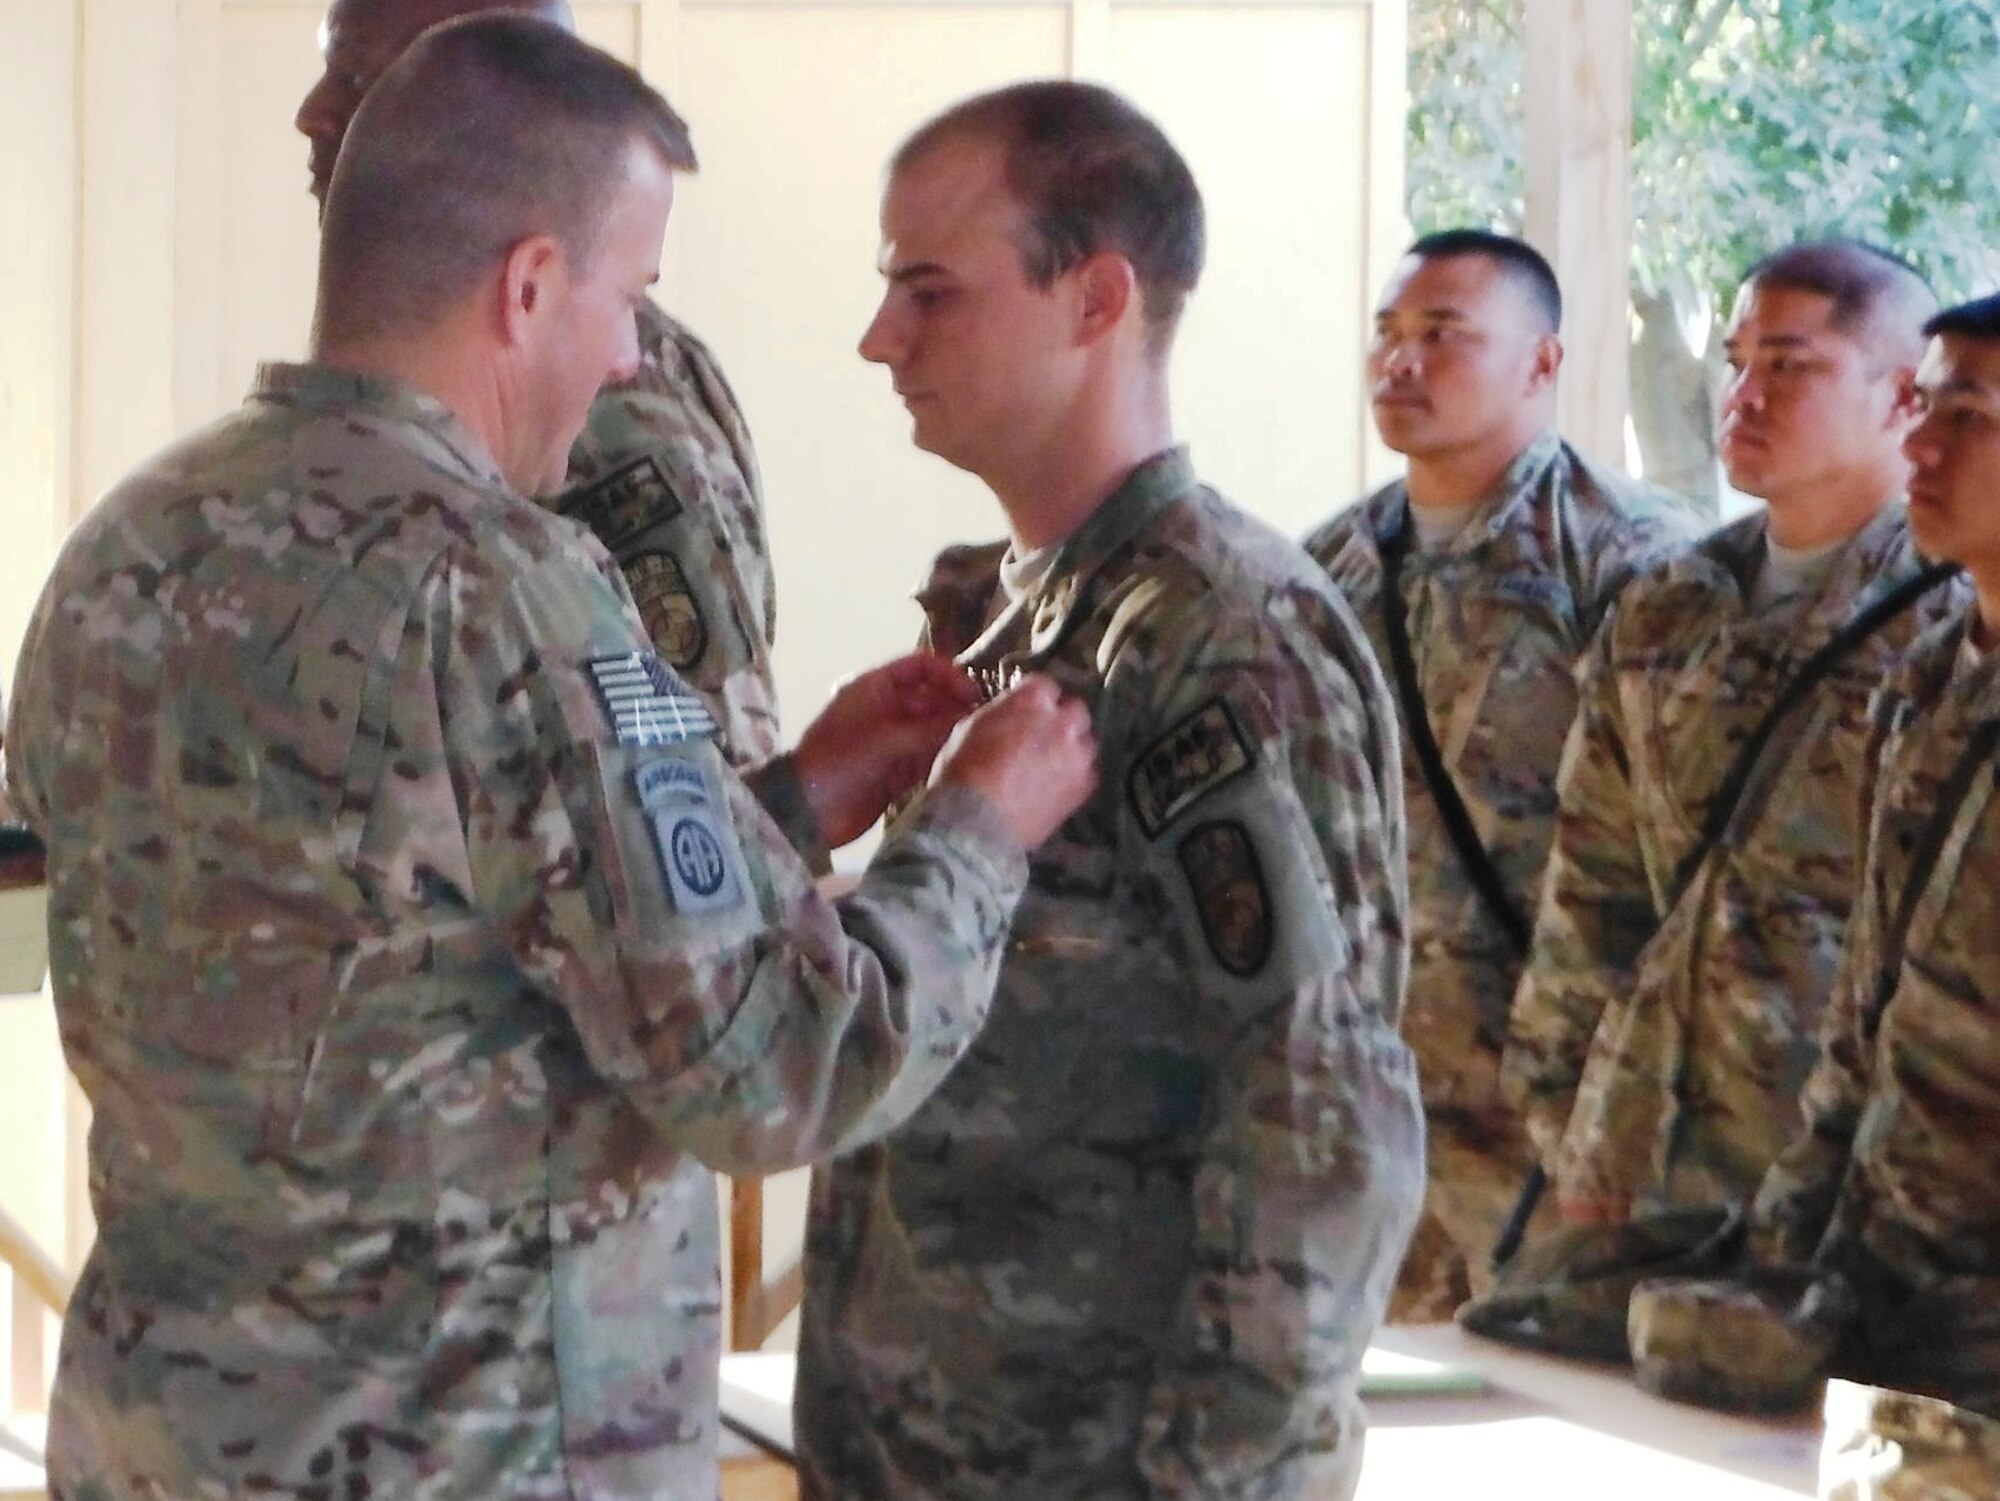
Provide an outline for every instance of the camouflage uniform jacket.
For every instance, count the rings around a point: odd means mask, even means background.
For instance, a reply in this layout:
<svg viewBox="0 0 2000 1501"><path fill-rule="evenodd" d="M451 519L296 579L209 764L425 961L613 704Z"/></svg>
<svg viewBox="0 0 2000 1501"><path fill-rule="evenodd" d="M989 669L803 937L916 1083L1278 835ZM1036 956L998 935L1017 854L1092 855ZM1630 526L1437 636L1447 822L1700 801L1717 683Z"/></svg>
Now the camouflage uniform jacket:
<svg viewBox="0 0 2000 1501"><path fill-rule="evenodd" d="M725 754L736 767L760 764L780 751L772 651L775 635L775 597L757 464L745 418L714 356L702 341L648 300L639 309L641 368L631 379L607 388L597 399L570 456L569 489L552 504L588 525L622 569L656 650L707 702L722 725Z"/></svg>
<svg viewBox="0 0 2000 1501"><path fill-rule="evenodd" d="M294 366L265 371L246 408L155 458L106 497L69 540L30 626L8 736L16 796L50 848L52 974L64 1050L94 1105L89 1177L100 1233L66 1320L50 1437L50 1481L64 1501L166 1496L622 1498L714 1496L719 1299L712 1175L795 1164L906 1113L949 1066L984 1013L1026 861L974 794L926 800L888 842L852 897L830 906L776 826L716 752L705 710L651 655L616 568L578 529L510 493L475 441L437 402L385 382Z"/></svg>
<svg viewBox="0 0 2000 1501"><path fill-rule="evenodd" d="M893 1137L820 1169L811 1213L796 1425L808 1498L1114 1501L1138 1497L1325 1498L1348 1494L1361 1448L1355 1383L1421 1198L1422 1149L1414 1067L1394 1028L1405 976L1403 837L1392 707L1355 622L1299 549L1197 485L1183 450L1147 462L1066 542L1049 573L1016 605L995 586L1002 546L947 551L922 594L931 644L992 677L1038 668L1093 705L1102 779L1095 798L1034 856L988 1029L942 1090Z"/></svg>
<svg viewBox="0 0 2000 1501"><path fill-rule="evenodd" d="M1418 681L1442 756L1519 913L1530 923L1554 826L1556 770L1577 702L1573 670L1616 592L1636 568L1686 538L1691 527L1682 503L1591 465L1552 433L1522 452L1489 501L1452 543L1432 555L1412 548L1402 567L1401 589ZM1411 980L1403 1030L1418 1058L1426 1106L1434 1128L1454 1120L1481 1137L1503 1129L1498 1070L1520 959L1485 905L1449 838L1406 734L1404 782L1410 818L1412 931ZM1407 489L1399 480L1323 526L1305 541L1366 625L1386 673L1391 669L1382 612L1383 546L1407 522Z"/></svg>
<svg viewBox="0 0 2000 1501"><path fill-rule="evenodd" d="M1789 1138L1854 894L1868 698L1923 623L1949 608L1959 584L1940 587L1868 638L1817 685L1771 740L1720 844L1702 864L1671 911L1660 910L1677 865L1691 849L1738 748L1802 663L1859 613L1920 570L1901 503L1891 504L1835 555L1817 593L1791 609L1757 610L1749 601L1765 549L1763 512L1720 529L1675 563L1631 585L1583 665L1583 705L1564 756L1558 831L1529 965L1518 993L1507 1067L1527 1103L1530 1130L1562 1193L1584 1199L1632 1198L1652 1207L1747 1197Z"/></svg>
<svg viewBox="0 0 2000 1501"><path fill-rule="evenodd" d="M1802 1261L1814 1253L1831 1218L1841 1236L1857 1236L1876 1261L1918 1285L1953 1276L2000 1277L2000 1162L1991 1146L2000 1124L2000 973L1995 945L2000 929L2000 801L1991 757L1970 781L1913 914L1887 1006L1878 1010L1884 940L1909 886L1913 856L1973 731L2000 718L2000 652L1965 668L1957 666L1971 608L1923 638L1873 707L1865 807L1868 840L1860 890L1822 1034L1823 1050L1804 1092L1806 1130L1764 1182L1756 1216L1783 1260Z"/></svg>

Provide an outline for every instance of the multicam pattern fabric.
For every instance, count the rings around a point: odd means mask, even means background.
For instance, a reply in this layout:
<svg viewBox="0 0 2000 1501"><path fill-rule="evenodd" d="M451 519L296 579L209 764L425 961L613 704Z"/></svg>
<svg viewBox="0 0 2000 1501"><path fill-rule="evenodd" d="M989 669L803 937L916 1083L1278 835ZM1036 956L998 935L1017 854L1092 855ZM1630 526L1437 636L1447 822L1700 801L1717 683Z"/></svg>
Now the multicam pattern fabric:
<svg viewBox="0 0 2000 1501"><path fill-rule="evenodd" d="M1403 833L1393 709L1356 622L1299 550L1198 486L1184 452L1150 460L1067 542L1049 572L1015 605L996 586L1002 547L948 551L922 594L932 646L1002 679L1020 665L1040 669L1092 705L1101 758L1100 790L1032 859L1030 890L1015 920L992 1023L944 1088L896 1134L819 1171L812 1204L796 1420L806 1497L878 1501L1174 1497L1337 1498L1351 1493L1363 1437L1357 1373L1419 1206L1423 1136L1414 1068L1395 1030L1406 965Z"/></svg>
<svg viewBox="0 0 2000 1501"><path fill-rule="evenodd" d="M1990 1145L2000 1121L2000 1033L1993 1010L2000 986L1993 936L2000 931L2000 809L1989 728L2000 718L2000 656L1968 650L1971 607L1925 636L1875 705L1866 858L1854 919L1824 1024L1822 1056L1804 1091L1805 1128L1764 1182L1755 1209L1768 1256L1788 1262L1806 1259L1851 1281L1862 1305L1862 1343L1879 1378L2000 1416L2000 1172ZM1927 826L1963 790L1911 915L1901 964L1888 965L1884 939L1900 909Z"/></svg>
<svg viewBox="0 0 2000 1501"><path fill-rule="evenodd" d="M1826 1427L1817 1491L1819 1501L1990 1501L2000 1493L2000 1422L1955 1408L1934 1399L1836 1381L1829 1386L1825 1405Z"/></svg>
<svg viewBox="0 0 2000 1501"><path fill-rule="evenodd" d="M1549 433L1522 453L1486 504L1450 545L1435 553L1412 552L1403 565L1401 589L1418 681L1443 758L1518 911L1530 922L1554 826L1557 763L1578 699L1572 671L1617 591L1631 575L1690 537L1693 526L1683 502L1597 468ZM1455 852L1406 736L1404 779L1411 829L1412 966L1404 1033L1419 1061L1432 1146L1425 1218L1392 1305L1392 1318L1435 1320L1490 1283L1487 1259L1533 1158L1514 1112L1500 1097L1499 1071L1508 1013L1522 964ZM1315 531L1305 544L1353 605L1386 665L1389 659L1383 619L1383 545L1406 522L1407 488L1397 481Z"/></svg>
<svg viewBox="0 0 2000 1501"><path fill-rule="evenodd" d="M1626 591L1582 668L1584 702L1563 761L1561 815L1531 960L1518 994L1506 1067L1559 1191L1581 1199L1632 1199L1638 1209L1747 1198L1790 1137L1853 899L1869 698L1915 634L1965 596L1960 582L1940 586L1861 645L1823 679L1774 736L1732 819L1732 827L1668 912L1659 907L1740 744L1801 663L1860 612L1920 569L1900 502L1885 509L1837 554L1819 588L1791 608L1756 609L1748 602L1765 548L1763 513L1735 522Z"/></svg>
<svg viewBox="0 0 2000 1501"><path fill-rule="evenodd" d="M641 366L631 379L607 388L592 406L586 427L571 450L568 489L549 503L589 527L621 567L648 633L663 660L709 701L723 727L724 754L738 767L762 763L781 749L772 655L776 624L775 597L757 462L741 407L706 344L648 300L639 307Z"/></svg>
<svg viewBox="0 0 2000 1501"><path fill-rule="evenodd" d="M223 1496L494 1498L714 1496L719 1297L712 1174L794 1164L900 1119L953 1063L984 1013L1026 864L985 802L963 791L925 800L888 840L854 895L833 906L702 730L699 706L650 651L615 567L578 529L511 495L476 443L435 401L387 384L308 367L267 370L244 410L165 452L112 492L70 538L31 624L7 738L16 797L50 849L52 980L65 1051L95 1107L89 1170L100 1233L65 1323L49 1444L52 1493L68 1501Z"/></svg>

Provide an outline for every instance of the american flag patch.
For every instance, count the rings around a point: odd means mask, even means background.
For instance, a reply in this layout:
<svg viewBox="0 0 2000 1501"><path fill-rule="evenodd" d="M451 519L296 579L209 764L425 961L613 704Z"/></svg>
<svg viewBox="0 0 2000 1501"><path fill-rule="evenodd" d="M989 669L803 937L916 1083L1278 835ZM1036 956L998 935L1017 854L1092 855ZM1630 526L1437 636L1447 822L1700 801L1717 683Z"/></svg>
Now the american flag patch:
<svg viewBox="0 0 2000 1501"><path fill-rule="evenodd" d="M637 747L661 747L717 737L720 728L701 699L689 692L653 652L634 652L589 660L587 665L620 744Z"/></svg>

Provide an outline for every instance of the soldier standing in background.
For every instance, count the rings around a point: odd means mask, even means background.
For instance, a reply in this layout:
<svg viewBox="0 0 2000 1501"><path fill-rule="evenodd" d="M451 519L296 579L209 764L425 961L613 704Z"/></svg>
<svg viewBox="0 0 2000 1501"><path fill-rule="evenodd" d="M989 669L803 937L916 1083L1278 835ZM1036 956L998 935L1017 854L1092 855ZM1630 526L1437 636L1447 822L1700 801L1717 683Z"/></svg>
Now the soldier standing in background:
<svg viewBox="0 0 2000 1501"><path fill-rule="evenodd" d="M1860 1315L1840 1373L1941 1398L1987 1417L1981 1447L1990 1465L2000 1458L1990 1423L2000 1421L2000 1169L1993 1147L2000 1120L2000 785L2000 451L2000 295L1939 313L1916 386L1920 418L1904 444L1911 463L1909 527L1928 554L1964 565L1972 585L1961 606L1918 640L1875 702L1865 772L1863 875L1822 1034L1822 1053L1804 1092L1805 1126L1760 1188L1754 1217L1761 1259L1841 1277Z"/></svg>
<svg viewBox="0 0 2000 1501"><path fill-rule="evenodd" d="M1491 1282L1489 1260L1534 1159L1517 1114L1500 1096L1500 1055L1553 829L1558 758L1577 703L1573 669L1615 594L1634 570L1692 534L1682 503L1592 465L1554 433L1561 307L1555 276L1541 256L1518 239L1460 230L1420 239L1401 261L1380 302L1367 358L1372 410L1384 443L1408 458L1408 474L1317 529L1305 544L1354 606L1401 695L1405 790L1410 811L1412 964L1403 1031L1419 1060L1429 1137L1426 1209L1389 1309L1394 1321L1440 1320Z"/></svg>
<svg viewBox="0 0 2000 1501"><path fill-rule="evenodd" d="M1744 1201L1789 1139L1854 896L1867 701L1916 633L1962 597L1918 556L1901 497L1908 471L1900 446L1915 413L1911 385L1934 298L1917 274L1890 254L1851 241L1794 245L1747 275L1726 333L1731 375L1723 399L1719 452L1733 485L1767 503L1625 591L1582 669L1583 706L1564 757L1556 843L1530 962L1518 993L1506 1066L1568 1220L1620 1225L1636 1211Z"/></svg>
<svg viewBox="0 0 2000 1501"><path fill-rule="evenodd" d="M996 686L1039 670L1091 705L1101 749L1099 793L1035 856L985 1039L906 1126L817 1174L810 1215L796 1419L805 1495L818 1501L1134 1501L1140 1497L1342 1498L1353 1491L1363 1440L1357 1378L1421 1197L1421 1125L1413 1063L1395 1031L1406 967L1402 818L1393 709L1358 625L1302 551L1204 488L1172 434L1166 368L1172 337L1203 260L1202 200L1183 160L1154 124L1108 90L1044 82L973 98L920 129L895 156L882 212L885 299L860 348L888 370L912 417L914 442L987 482L1006 515L1011 542L947 551L922 592L928 642Z"/></svg>
<svg viewBox="0 0 2000 1501"><path fill-rule="evenodd" d="M706 701L721 727L723 752L738 767L760 764L781 748L772 660L776 604L757 463L742 410L709 347L648 297L639 304L640 362L601 394L569 456L566 473L541 480L539 499L588 525L622 568L656 650ZM322 27L325 72L298 109L296 126L310 141L311 191L323 202L344 133L369 86L425 28L456 17L501 10L527 13L573 30L568 0L331 0Z"/></svg>
<svg viewBox="0 0 2000 1501"><path fill-rule="evenodd" d="M904 1117L959 1056L983 1017L1032 847L1080 803L1095 778L1087 716L1039 678L952 728L976 692L948 663L915 657L858 678L752 786L720 758L709 712L650 648L620 575L594 540L521 495L560 466L603 379L637 363L636 309L655 275L686 127L631 70L536 19L490 15L435 29L388 69L359 113L328 190L312 364L264 369L246 407L150 460L104 499L70 537L29 626L7 736L13 794L49 850L53 990L65 1053L94 1107L89 1180L100 1232L66 1317L48 1444L51 1494L92 1501L230 1494L465 1498L714 1496L720 1289L712 1172L791 1166ZM929 786L839 904L819 896L802 852L853 838L917 780L949 733Z"/></svg>

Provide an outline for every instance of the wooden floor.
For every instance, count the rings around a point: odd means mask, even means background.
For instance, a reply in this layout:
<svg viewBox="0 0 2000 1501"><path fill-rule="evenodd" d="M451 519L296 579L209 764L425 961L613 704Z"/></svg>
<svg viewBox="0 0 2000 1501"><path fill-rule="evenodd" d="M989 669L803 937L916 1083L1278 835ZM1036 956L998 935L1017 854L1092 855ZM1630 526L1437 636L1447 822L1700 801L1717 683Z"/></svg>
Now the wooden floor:
<svg viewBox="0 0 2000 1501"><path fill-rule="evenodd" d="M795 1473L791 1466L775 1459L758 1457L725 1458L721 1463L721 1501L797 1501L798 1491Z"/></svg>

